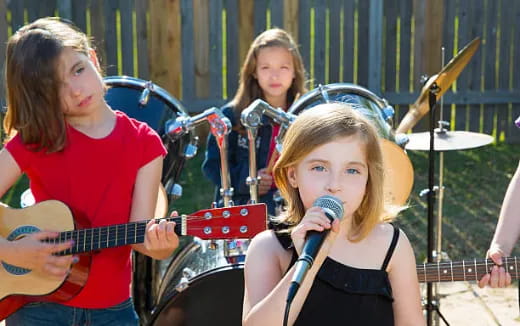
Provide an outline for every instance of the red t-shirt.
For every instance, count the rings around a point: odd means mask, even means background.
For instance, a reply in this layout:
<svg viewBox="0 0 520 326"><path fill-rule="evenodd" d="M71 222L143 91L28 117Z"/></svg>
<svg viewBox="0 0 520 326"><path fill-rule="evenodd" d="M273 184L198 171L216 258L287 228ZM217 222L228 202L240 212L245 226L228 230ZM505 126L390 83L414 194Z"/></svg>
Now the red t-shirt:
<svg viewBox="0 0 520 326"><path fill-rule="evenodd" d="M159 156L166 154L166 150L156 132L146 124L130 118L124 113L116 111L116 124L113 130L106 138L94 139L69 126L67 130L67 145L63 151L56 153L33 152L24 147L19 134L6 144L6 148L16 161L20 168L29 177L31 190L37 202L52 199L62 201L71 209L77 228L96 227L122 223L128 223L132 202L132 194L137 173L140 168ZM65 304L71 306L85 308L106 308L126 300L130 295L131 270L130 245L121 247L105 249L94 253L87 283L79 294Z"/></svg>

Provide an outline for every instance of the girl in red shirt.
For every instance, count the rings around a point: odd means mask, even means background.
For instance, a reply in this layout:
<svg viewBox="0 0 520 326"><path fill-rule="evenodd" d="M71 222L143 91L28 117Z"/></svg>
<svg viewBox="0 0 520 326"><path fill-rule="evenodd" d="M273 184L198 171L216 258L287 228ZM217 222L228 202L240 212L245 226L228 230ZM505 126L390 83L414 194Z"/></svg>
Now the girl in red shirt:
<svg viewBox="0 0 520 326"><path fill-rule="evenodd" d="M4 127L11 138L0 152L0 197L24 174L28 176L36 202L53 199L65 203L70 209L77 228L90 228L133 222L153 217L165 149L158 135L148 126L110 108L104 100L105 89L96 55L86 35L71 25L54 18L43 18L21 28L9 40L7 48L6 69L8 104ZM178 245L173 222L161 221L158 225L150 221L144 231L144 243L99 250L89 255L58 256L54 254L74 246L73 240L54 244L40 242L44 239L57 237L58 233L51 230L41 230L19 239L0 238L0 268L10 265L26 269L49 278L65 279L73 264L81 264L84 259L91 259L87 281L79 293L69 301L57 303L29 303L6 319L9 325L139 325L130 297L131 267L131 248L156 259L167 258Z"/></svg>

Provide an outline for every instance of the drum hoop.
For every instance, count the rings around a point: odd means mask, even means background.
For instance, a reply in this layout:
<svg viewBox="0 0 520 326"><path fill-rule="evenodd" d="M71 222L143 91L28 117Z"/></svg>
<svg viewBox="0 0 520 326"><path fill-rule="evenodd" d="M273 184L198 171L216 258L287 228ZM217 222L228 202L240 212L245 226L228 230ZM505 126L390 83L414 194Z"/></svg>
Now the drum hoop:
<svg viewBox="0 0 520 326"><path fill-rule="evenodd" d="M128 76L106 76L103 80L106 85L111 86L119 85L120 86L129 86L132 88L141 89L145 89L145 86L148 81ZM156 95L173 108L178 108L180 114L187 117L189 116L186 109L181 102L169 94L169 92L164 89L153 82L153 90L150 92Z"/></svg>
<svg viewBox="0 0 520 326"><path fill-rule="evenodd" d="M332 94L339 93L346 90L350 91L350 92L367 98L377 104L377 105L381 110L389 106L388 102L367 89L358 85L349 83L333 83L331 84L323 85L308 92L295 101L291 106L288 111L289 113L293 113L303 104L311 100L316 100L321 97L322 91L326 91L328 94Z"/></svg>

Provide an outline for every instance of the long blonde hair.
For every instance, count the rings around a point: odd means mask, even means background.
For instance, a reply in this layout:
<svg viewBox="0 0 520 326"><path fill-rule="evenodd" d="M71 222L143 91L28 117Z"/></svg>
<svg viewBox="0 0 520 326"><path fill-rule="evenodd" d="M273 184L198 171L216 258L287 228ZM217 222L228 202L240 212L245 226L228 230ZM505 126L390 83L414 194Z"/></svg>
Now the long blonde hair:
<svg viewBox="0 0 520 326"><path fill-rule="evenodd" d="M240 117L240 113L257 98L264 98L263 92L257 80L254 76L257 64L257 58L260 50L267 47L279 47L287 49L292 54L295 77L292 84L287 93L287 100L289 105L299 96L308 91L305 86L306 80L306 74L301 55L296 44L290 34L283 30L278 28L274 28L265 31L258 35L251 45L249 49L241 69L238 89L231 103L235 110L237 117Z"/></svg>
<svg viewBox="0 0 520 326"><path fill-rule="evenodd" d="M45 17L37 20L19 29L7 42L6 60L7 111L3 124L8 136L12 137L16 130L20 135L22 140L31 150L38 151L43 149L47 152L56 152L62 150L66 143L66 125L59 94L61 79L59 73L59 59L65 47L69 47L80 53L88 56L91 48L90 42L87 36L72 25L54 17Z"/></svg>
<svg viewBox="0 0 520 326"><path fill-rule="evenodd" d="M285 213L280 216L278 220L292 227L299 223L306 212L298 190L290 185L288 177L288 169L295 166L300 162L311 152L318 147L341 137L357 137L365 146L369 174L365 194L361 204L354 214L351 222L351 226L348 236L351 241L362 241L376 225L382 221L391 219L393 213L385 206L384 193L384 179L383 158L377 131L370 121L353 109L351 105L340 103L328 103L316 106L300 114L292 125L288 129L283 141L282 153L274 167L273 174L277 186L288 203Z"/></svg>

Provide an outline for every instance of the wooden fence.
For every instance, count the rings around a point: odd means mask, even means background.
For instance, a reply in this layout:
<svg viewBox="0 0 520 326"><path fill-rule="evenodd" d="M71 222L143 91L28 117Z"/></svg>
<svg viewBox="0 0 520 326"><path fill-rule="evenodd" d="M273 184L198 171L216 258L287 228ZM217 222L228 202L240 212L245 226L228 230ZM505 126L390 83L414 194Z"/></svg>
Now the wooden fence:
<svg viewBox="0 0 520 326"><path fill-rule="evenodd" d="M445 47L445 62L449 61L457 51L478 35L482 41L480 48L444 98L443 116L451 119L452 129L482 132L494 135L497 141L519 142L520 132L511 123L520 113L520 17L520 1L512 0L233 0L0 0L0 64L5 62L5 43L8 37L23 24L42 16L57 15L68 18L94 38L107 75L128 75L151 81L164 88L181 101L190 112L199 112L208 107L220 105L233 96L237 86L239 69L248 47L257 34L269 27L283 27L292 33L298 41L313 87L319 83L350 82L366 87L389 101L397 109L397 122L419 95L419 75L437 73L441 68L441 47ZM421 121L413 131L424 130L426 121ZM0 102L5 103L5 97L0 94ZM3 80L0 84L3 93Z"/></svg>

